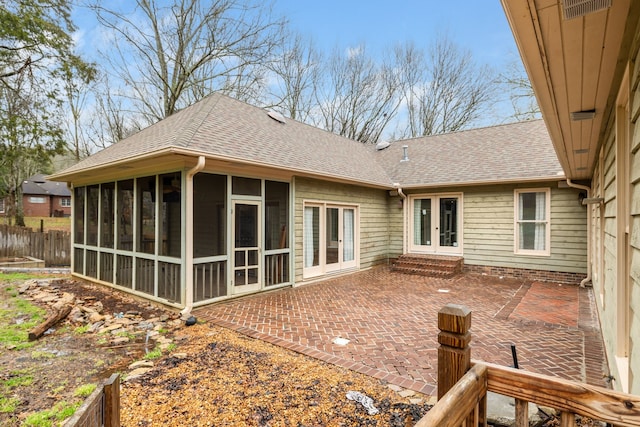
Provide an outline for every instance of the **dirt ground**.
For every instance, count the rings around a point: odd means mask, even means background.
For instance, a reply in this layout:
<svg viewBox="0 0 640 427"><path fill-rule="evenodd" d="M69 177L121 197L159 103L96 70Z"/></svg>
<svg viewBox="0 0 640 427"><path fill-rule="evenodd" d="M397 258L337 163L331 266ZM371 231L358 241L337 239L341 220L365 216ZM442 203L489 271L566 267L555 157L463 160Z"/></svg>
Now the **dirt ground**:
<svg viewBox="0 0 640 427"><path fill-rule="evenodd" d="M32 378L32 382L11 389L11 396L20 402L12 413L0 413L0 426L21 426L28 415L51 408L58 402L82 402L72 393L81 385L103 381L114 372L122 372L121 399L121 426L212 426L403 426L412 425L430 409L426 397L409 392L405 395L393 390L378 380L321 362L225 329L202 324L189 327L183 326L168 333L177 345L154 362L151 371L127 381L130 363L142 360L145 353L144 341L115 346L105 345L98 334L75 332L77 326L67 320L55 327L55 331L40 338L33 347L18 349L0 343L0 381L4 382L27 371ZM96 299L102 302L104 313L139 312L146 318L157 317L169 312L120 295L105 288L73 281L60 283L61 291L72 293L79 299ZM378 413L371 416L363 405L345 396L351 390L371 398ZM17 287L18 283L6 284L0 275L2 286L0 304L8 297L6 286Z"/></svg>

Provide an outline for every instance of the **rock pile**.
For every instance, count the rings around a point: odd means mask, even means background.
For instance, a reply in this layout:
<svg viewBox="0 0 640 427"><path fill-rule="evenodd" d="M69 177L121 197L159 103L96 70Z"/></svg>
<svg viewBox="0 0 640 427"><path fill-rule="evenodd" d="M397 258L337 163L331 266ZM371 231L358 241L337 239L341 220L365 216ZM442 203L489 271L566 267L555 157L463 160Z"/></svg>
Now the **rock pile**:
<svg viewBox="0 0 640 427"><path fill-rule="evenodd" d="M48 306L52 310L59 310L66 305L71 305L72 309L67 317L67 321L76 327L85 327L87 333L98 334L100 343L106 346L116 346L136 342L145 342L149 348L158 348L163 351L167 350L174 342L169 336L172 331L182 326L182 322L179 318L179 314L162 310L156 307L144 311L155 313L152 317L144 318L142 311L132 310L111 313L107 311L100 300L94 296L88 296L76 297L75 294L61 290L62 284L68 284L68 279L33 279L24 282L18 290L22 297L38 304ZM123 304L129 306L139 305L143 309L145 302Z"/></svg>

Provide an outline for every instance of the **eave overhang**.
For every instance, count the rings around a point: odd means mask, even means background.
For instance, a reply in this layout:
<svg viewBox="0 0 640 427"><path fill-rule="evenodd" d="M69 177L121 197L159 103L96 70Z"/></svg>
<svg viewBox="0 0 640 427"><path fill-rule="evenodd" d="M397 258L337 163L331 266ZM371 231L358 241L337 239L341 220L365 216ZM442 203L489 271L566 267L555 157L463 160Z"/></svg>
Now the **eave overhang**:
<svg viewBox="0 0 640 427"><path fill-rule="evenodd" d="M561 0L501 0L505 12L551 137L554 147L567 178L576 180L591 179L601 143L613 115L617 91L627 65L628 50L634 35L640 13L640 3L629 0L613 0L611 7L571 19L564 19Z"/></svg>

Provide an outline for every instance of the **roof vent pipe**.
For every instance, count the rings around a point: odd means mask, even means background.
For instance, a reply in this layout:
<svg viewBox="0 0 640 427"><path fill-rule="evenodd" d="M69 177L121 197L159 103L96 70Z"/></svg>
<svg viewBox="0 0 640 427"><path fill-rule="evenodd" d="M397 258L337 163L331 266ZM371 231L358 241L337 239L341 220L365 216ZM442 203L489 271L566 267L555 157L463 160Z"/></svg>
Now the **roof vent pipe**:
<svg viewBox="0 0 640 427"><path fill-rule="evenodd" d="M403 157L401 161L402 162L404 162L409 161L408 152L408 147L407 145L403 145L402 147L403 151Z"/></svg>

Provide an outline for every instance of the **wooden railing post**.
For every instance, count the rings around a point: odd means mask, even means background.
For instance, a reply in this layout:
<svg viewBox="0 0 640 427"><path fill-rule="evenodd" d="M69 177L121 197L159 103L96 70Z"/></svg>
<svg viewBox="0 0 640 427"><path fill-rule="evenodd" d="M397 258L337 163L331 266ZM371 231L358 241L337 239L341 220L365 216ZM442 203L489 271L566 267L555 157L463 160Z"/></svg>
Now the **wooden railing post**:
<svg viewBox="0 0 640 427"><path fill-rule="evenodd" d="M118 374L112 374L105 384L104 387L104 427L120 427L120 378Z"/></svg>
<svg viewBox="0 0 640 427"><path fill-rule="evenodd" d="M440 331L438 335L438 341L440 345L438 349L438 383L437 388L439 401L471 367L471 357L469 344L471 340L471 335L469 331L471 324L471 311L467 308L461 305L453 304L449 304L438 311L438 327Z"/></svg>

